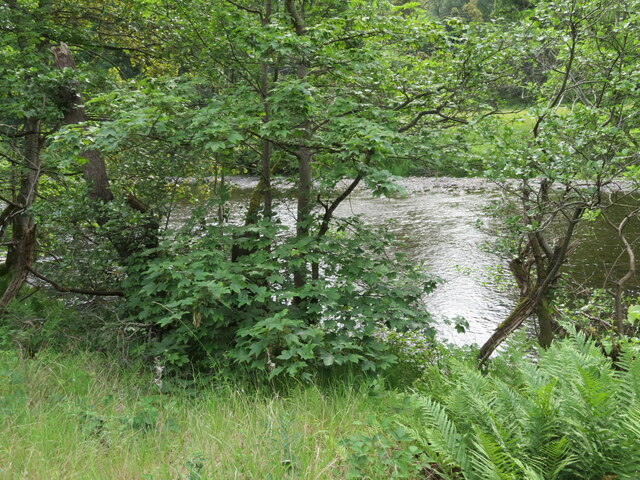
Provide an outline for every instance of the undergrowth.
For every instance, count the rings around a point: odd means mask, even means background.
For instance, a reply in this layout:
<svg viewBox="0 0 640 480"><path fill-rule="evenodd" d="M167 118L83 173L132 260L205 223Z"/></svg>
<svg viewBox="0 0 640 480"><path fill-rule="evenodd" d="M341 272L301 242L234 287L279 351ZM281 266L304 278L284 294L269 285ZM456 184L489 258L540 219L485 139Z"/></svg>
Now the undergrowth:
<svg viewBox="0 0 640 480"><path fill-rule="evenodd" d="M377 429L374 435L353 437L350 441L352 478L419 478L461 480L563 480L567 479L616 480L640 478L640 361L638 345L628 342L617 364L613 365L596 344L582 335L575 336L556 342L535 361L521 354L499 357L490 371L484 374L468 363L452 361L446 376L430 380L427 385L438 385L438 391L423 391L412 396L413 413L369 425ZM437 377L440 373L430 370L430 374ZM390 455L396 460L390 464Z"/></svg>
<svg viewBox="0 0 640 480"><path fill-rule="evenodd" d="M617 480L640 478L640 347L631 340L626 341L615 364L603 354L601 347L581 334L574 334L538 354L530 351L529 341L517 342L494 358L487 372L478 371L469 351L443 347L421 356L414 337L394 338L399 362L386 376L316 375L313 381L271 381L224 371L204 377L194 373L189 381L163 374L161 366L101 353L58 353L51 337L34 349L9 341L0 351L0 479L138 479L203 480L239 478L258 479L562 480L568 479Z"/></svg>

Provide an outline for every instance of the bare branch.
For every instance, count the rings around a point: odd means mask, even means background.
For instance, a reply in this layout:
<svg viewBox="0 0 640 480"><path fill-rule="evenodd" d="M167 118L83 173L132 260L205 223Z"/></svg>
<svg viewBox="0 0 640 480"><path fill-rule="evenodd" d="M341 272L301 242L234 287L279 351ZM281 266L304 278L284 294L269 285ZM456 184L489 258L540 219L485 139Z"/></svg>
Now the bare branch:
<svg viewBox="0 0 640 480"><path fill-rule="evenodd" d="M261 11L248 7L241 5L236 2L232 0L226 0L227 2L240 9L253 14L257 14L261 19L263 15Z"/></svg>
<svg viewBox="0 0 640 480"><path fill-rule="evenodd" d="M96 296L112 296L125 297L124 292L116 290L94 290L66 287L62 286L53 280L36 271L31 267L27 266L27 270L33 275L49 284L57 291L64 293L73 293Z"/></svg>

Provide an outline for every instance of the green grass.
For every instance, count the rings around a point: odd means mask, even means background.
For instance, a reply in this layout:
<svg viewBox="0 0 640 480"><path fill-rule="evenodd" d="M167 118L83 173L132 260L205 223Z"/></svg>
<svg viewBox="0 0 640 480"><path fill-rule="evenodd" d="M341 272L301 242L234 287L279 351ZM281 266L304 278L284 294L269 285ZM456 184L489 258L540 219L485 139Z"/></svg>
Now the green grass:
<svg viewBox="0 0 640 480"><path fill-rule="evenodd" d="M0 479L145 479L192 480L233 479L288 480L321 479L418 480L459 468L469 480L494 478L493 471L512 472L508 478L606 479L640 479L639 433L640 429L638 342L625 343L616 371L597 344L581 335L557 341L533 364L519 344L496 357L485 376L456 356L447 364L426 370L420 382L413 384L415 395L369 387L353 378L330 379L321 384L292 384L276 388L230 380L190 383L190 387L161 393L150 367L125 364L100 354L59 354L44 349L34 358L25 358L15 350L0 351Z"/></svg>
<svg viewBox="0 0 640 480"><path fill-rule="evenodd" d="M345 479L345 450L341 442L363 428L355 425L384 408L384 398L373 395L365 388L302 386L294 386L285 394L267 389L258 390L227 383L207 386L195 395L184 390L161 395L151 372L121 365L98 354L60 355L42 351L35 360L22 358L14 351L0 352L0 479L121 479Z"/></svg>

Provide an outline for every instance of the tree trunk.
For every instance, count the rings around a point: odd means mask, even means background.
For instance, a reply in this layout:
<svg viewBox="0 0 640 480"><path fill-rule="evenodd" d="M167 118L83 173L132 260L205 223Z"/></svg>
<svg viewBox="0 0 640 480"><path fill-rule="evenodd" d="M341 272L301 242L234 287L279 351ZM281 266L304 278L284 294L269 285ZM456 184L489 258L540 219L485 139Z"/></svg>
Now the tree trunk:
<svg viewBox="0 0 640 480"><path fill-rule="evenodd" d="M306 147L302 147L298 153L298 171L299 177L297 207L296 230L296 236L299 240L309 235L311 206L311 159L312 157L310 149ZM307 281L307 265L305 261L304 263L294 270L294 283L296 287L303 287Z"/></svg>
<svg viewBox="0 0 640 480"><path fill-rule="evenodd" d="M546 294L541 296L540 301L536 307L535 312L538 324L538 341L541 347L545 349L549 348L555 336L555 323L552 317L550 309L550 305Z"/></svg>
<svg viewBox="0 0 640 480"><path fill-rule="evenodd" d="M88 189L88 196L95 206L97 213L96 221L101 226L105 225L110 219L103 209L103 204L113 201L114 196L111 190L105 162L99 151L93 147L81 152L81 156L87 160L83 167L83 173ZM140 226L141 230L139 238L135 238L131 235L123 235L119 232L111 237L111 242L121 258L126 259L133 253L143 247L151 248L157 245L157 231L159 227L158 223L152 219ZM79 92L79 84L74 80L59 89L65 112L63 122L66 125L82 124L88 121L81 94ZM60 69L68 68L76 70L76 65L69 47L64 42L58 46L51 48L56 67ZM148 208L142 201L131 195L127 200L129 207L142 213L147 213Z"/></svg>
<svg viewBox="0 0 640 480"><path fill-rule="evenodd" d="M614 319L614 323L615 329L618 335L624 334L624 322L626 315L624 300L625 286L627 282L635 276L636 270L636 263L635 253L633 247L626 237L624 230L630 219L638 214L638 210L634 210L625 216L621 222L616 225L603 211L603 217L610 227L615 230L619 240L623 247L628 258L628 269L624 276L618 279L615 284L614 298L615 302Z"/></svg>
<svg viewBox="0 0 640 480"><path fill-rule="evenodd" d="M16 297L26 280L29 270L35 260L36 242L36 228L35 221L29 210L35 201L40 175L41 162L40 153L40 123L39 119L30 118L25 121L24 127L25 131L24 146L24 164L23 169L20 173L20 186L12 217L12 241L7 252L6 267L11 276L8 286L0 299L0 308L4 308Z"/></svg>
<svg viewBox="0 0 640 480"><path fill-rule="evenodd" d="M112 201L114 197L111 191L105 163L99 151L95 149L87 149L80 153L87 161L83 166L83 173L89 188L89 197L94 201L101 201L105 203ZM81 124L88 121L81 94L79 92L79 86L77 82L73 81L60 89L62 99L65 112L63 123L67 125ZM64 42L58 46L50 48L55 60L55 66L61 70L65 68L76 69L76 65L70 50Z"/></svg>
<svg viewBox="0 0 640 480"><path fill-rule="evenodd" d="M267 139L262 139L261 164L261 179L264 183L263 188L264 207L263 214L266 219L272 217L272 209L273 197L271 187L271 161L272 147L271 142ZM261 72L260 85L261 94L263 102L264 115L263 122L268 123L271 119L270 89L269 78L269 63L265 60L260 67ZM264 8L265 12L262 21L263 28L267 26L271 20L273 5L272 0L265 0Z"/></svg>
<svg viewBox="0 0 640 480"><path fill-rule="evenodd" d="M480 350L477 358L480 365L484 364L499 345L512 333L519 328L524 321L532 315L536 308L538 300L534 297L521 297L516 306L509 315L496 329L492 335L483 345Z"/></svg>
<svg viewBox="0 0 640 480"><path fill-rule="evenodd" d="M311 169L312 151L307 144L311 136L311 123L309 117L300 124L302 134L302 143L295 153L298 163L298 185L296 231L296 238L301 239L308 236L310 227L312 174ZM304 22L304 13L296 8L294 0L285 0L285 6L295 29L296 35L301 37L306 35L306 28ZM308 269L307 264L302 257L302 263L294 269L294 283L296 287L302 287L307 283ZM304 81L308 76L308 67L304 58L299 58L297 66L297 78Z"/></svg>
<svg viewBox="0 0 640 480"><path fill-rule="evenodd" d="M511 262L511 267L515 274L521 289L520 300L509 316L496 329L492 335L481 348L477 357L479 365L483 365L499 345L528 318L537 311L544 317L545 313L548 314L549 308L546 297L550 288L556 283L560 275L560 269L575 246L572 240L575 228L585 209L584 204L573 208L573 212L568 222L564 235L558 242L557 246L552 250L544 244L543 249L548 259L547 265L543 272L537 271L535 283L532 277L530 268L531 262L523 262L521 258ZM534 243L539 241L539 236L529 236L528 244L524 252L533 252L536 247ZM545 324L544 342L550 342L549 333ZM536 264L536 269L541 269L540 255ZM551 329L551 340L554 334Z"/></svg>

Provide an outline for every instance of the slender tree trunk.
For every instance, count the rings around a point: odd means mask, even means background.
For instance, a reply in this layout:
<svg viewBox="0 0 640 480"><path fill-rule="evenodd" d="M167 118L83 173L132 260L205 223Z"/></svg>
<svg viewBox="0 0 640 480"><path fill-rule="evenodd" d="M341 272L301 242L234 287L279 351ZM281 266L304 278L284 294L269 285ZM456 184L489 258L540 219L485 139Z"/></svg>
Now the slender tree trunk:
<svg viewBox="0 0 640 480"><path fill-rule="evenodd" d="M621 279L616 282L616 287L614 295L615 302L614 311L614 324L617 335L622 335L624 331L625 308L623 299L624 297L626 279Z"/></svg>
<svg viewBox="0 0 640 480"><path fill-rule="evenodd" d="M310 229L311 197L311 186L312 182L311 175L311 161L312 157L310 149L306 147L302 147L297 155L298 159L298 176L299 174L298 190L296 228L296 237L300 239L308 236ZM306 262L294 271L294 282L297 287L303 287L307 281L307 266Z"/></svg>
<svg viewBox="0 0 640 480"><path fill-rule="evenodd" d="M311 198L312 176L311 165L313 154L311 149L308 145L311 135L311 123L309 117L301 123L300 128L302 132L302 143L295 154L298 161L298 185L296 231L296 237L300 239L308 236L310 229ZM294 0L285 0L285 6L293 24L296 34L300 37L307 35L304 20L304 12L296 8ZM302 287L307 283L308 271L307 262L303 263L294 269L294 284L298 287ZM303 81L308 77L308 67L304 58L299 58L297 66L297 78Z"/></svg>
<svg viewBox="0 0 640 480"><path fill-rule="evenodd" d="M543 272L537 272L535 282L531 277L531 272L529 268L524 268L521 260L512 262L512 271L515 265L521 277L517 280L521 287L521 296L516 306L509 315L496 329L492 335L481 348L478 355L478 361L480 365L484 364L499 345L528 318L538 310L543 305L548 314L548 304L544 305L549 290L557 281L560 275L560 270L575 245L572 241L574 230L584 211L585 206L581 205L574 208L572 215L568 222L564 235L553 250L549 250L549 260ZM530 236L527 251L532 251L533 247L534 237ZM536 264L536 268L540 268L540 264ZM545 338L545 342L549 339Z"/></svg>
<svg viewBox="0 0 640 480"><path fill-rule="evenodd" d="M624 321L626 317L626 309L624 303L624 294L626 290L625 284L635 276L636 269L635 262L635 253L632 246L624 234L624 229L630 217L626 217L617 229L619 239L624 246L628 259L628 269L625 275L618 279L616 283L615 296L615 328L618 335L622 335L624 332Z"/></svg>
<svg viewBox="0 0 640 480"><path fill-rule="evenodd" d="M263 216L266 218L271 218L273 214L273 196L271 182L271 158L272 146L269 140L262 140L261 165L261 181L263 182L261 192L263 199ZM265 121L269 121L266 118Z"/></svg>
<svg viewBox="0 0 640 480"><path fill-rule="evenodd" d="M273 195L271 185L271 178L274 168L271 163L272 153L273 147L271 142L266 138L262 140L260 160L261 168L260 180L251 198L245 219L245 225L251 225L257 221L261 202L263 206L263 217L270 218L273 213ZM264 114L263 119L263 123L268 123L271 119L269 63L265 61L260 64L260 95L262 99L263 109ZM265 0L264 5L264 14L261 21L263 27L265 27L270 23L273 8L273 4L272 0Z"/></svg>
<svg viewBox="0 0 640 480"><path fill-rule="evenodd" d="M553 341L555 336L554 329L554 322L551 313L551 307L547 291L543 291L540 295L539 301L535 308L535 314L538 330L538 341L540 346L545 349L549 347ZM529 235L530 248L536 268L536 284L541 286L544 282L546 272L548 272L550 267L549 263L554 259L550 248L546 245L546 241L541 232L537 231ZM543 180L541 187L541 195L543 203L548 203L548 187ZM536 220L541 223L541 217Z"/></svg>
<svg viewBox="0 0 640 480"><path fill-rule="evenodd" d="M4 308L16 297L26 280L30 268L35 260L36 244L36 228L35 221L29 210L35 201L40 175L41 164L40 151L40 119L28 118L24 125L25 132L23 153L25 162L20 177L20 186L12 218L12 241L7 252L6 267L11 276L8 286L0 299L0 308Z"/></svg>
<svg viewBox="0 0 640 480"><path fill-rule="evenodd" d="M265 217L272 216L272 198L269 198L268 203L268 210L264 203L266 200L266 196L272 197L272 195L267 193L265 189L269 188L266 181L264 180L264 176L261 175L258 184L254 190L250 199L245 217L245 226L251 225L256 223L260 210L260 206L263 205L263 213ZM272 175L279 170L280 162L278 161L269 164L271 165L270 175Z"/></svg>
<svg viewBox="0 0 640 480"><path fill-rule="evenodd" d="M624 276L618 279L615 284L614 297L615 302L614 313L614 324L616 332L621 336L624 332L624 321L626 317L626 313L624 303L625 284L634 277L636 272L636 261L634 249L631 244L627 239L624 230L630 219L637 214L639 210L636 210L626 215L621 222L616 225L604 212L603 217L610 227L615 230L619 240L623 247L628 258L628 269Z"/></svg>
<svg viewBox="0 0 640 480"><path fill-rule="evenodd" d="M264 207L263 212L264 217L269 218L272 216L272 210L273 198L271 186L271 161L272 147L271 142L267 139L263 139L262 143L261 160L261 167L262 179L264 183L263 190ZM264 118L264 123L268 123L271 119L270 87L269 76L269 63L265 61L260 65L261 80L260 85L261 95L263 100ZM273 7L273 0L265 0L264 7L265 12L261 22L264 29L270 23Z"/></svg>
<svg viewBox="0 0 640 480"><path fill-rule="evenodd" d="M251 197L245 217L245 226L253 225L258 221L261 204L263 207L262 212L264 218L271 218L273 214L273 196L271 182L271 177L275 167L271 163L273 146L269 140L265 138L261 140L260 164L261 168L259 181ZM268 123L271 119L270 86L269 70L270 66L267 58L260 65L260 94L263 106L263 123ZM261 18L261 24L263 28L270 24L273 8L273 0L264 0L263 11ZM245 248L234 242L231 253L231 260L235 261L242 256L251 253L253 247ZM258 234L244 233L243 238L257 238Z"/></svg>

